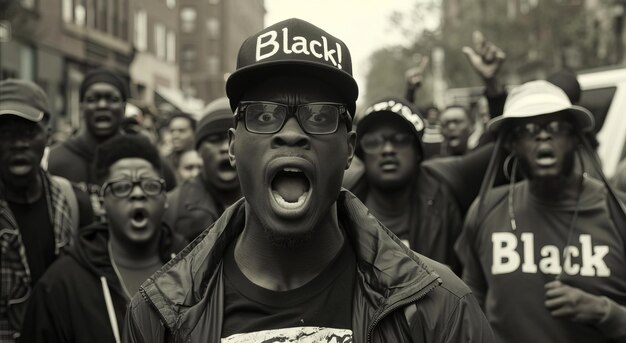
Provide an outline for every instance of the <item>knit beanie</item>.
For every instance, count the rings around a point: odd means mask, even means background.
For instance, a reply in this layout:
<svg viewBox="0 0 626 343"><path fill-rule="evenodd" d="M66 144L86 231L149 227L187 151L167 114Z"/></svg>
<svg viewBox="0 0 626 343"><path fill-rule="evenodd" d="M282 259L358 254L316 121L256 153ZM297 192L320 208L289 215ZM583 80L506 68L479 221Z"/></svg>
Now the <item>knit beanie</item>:
<svg viewBox="0 0 626 343"><path fill-rule="evenodd" d="M208 104L197 126L195 133L195 146L196 150L205 138L216 133L226 133L228 129L234 127L233 113L230 107L230 103L228 97L223 97L215 100Z"/></svg>
<svg viewBox="0 0 626 343"><path fill-rule="evenodd" d="M110 70L106 69L96 69L87 73L80 86L79 93L79 99L81 102L84 100L84 96L88 88L93 84L101 82L109 84L113 86L119 90L121 96L123 101L126 102L129 93L128 88L127 82L122 79L118 74Z"/></svg>

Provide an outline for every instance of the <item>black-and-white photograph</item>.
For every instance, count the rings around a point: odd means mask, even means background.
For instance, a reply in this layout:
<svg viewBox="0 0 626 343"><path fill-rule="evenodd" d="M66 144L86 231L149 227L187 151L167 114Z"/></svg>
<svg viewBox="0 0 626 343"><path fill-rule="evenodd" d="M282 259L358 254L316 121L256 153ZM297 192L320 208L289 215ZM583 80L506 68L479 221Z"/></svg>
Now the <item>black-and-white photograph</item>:
<svg viewBox="0 0 626 343"><path fill-rule="evenodd" d="M330 343L626 343L626 0L0 0L0 343L266 343L275 342Z"/></svg>

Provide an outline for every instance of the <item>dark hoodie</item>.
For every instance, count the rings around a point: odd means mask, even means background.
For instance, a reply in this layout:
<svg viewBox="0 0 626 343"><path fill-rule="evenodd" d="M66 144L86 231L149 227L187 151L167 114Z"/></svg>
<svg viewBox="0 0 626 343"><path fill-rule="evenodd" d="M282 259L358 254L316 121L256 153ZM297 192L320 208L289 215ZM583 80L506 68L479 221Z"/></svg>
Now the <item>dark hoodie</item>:
<svg viewBox="0 0 626 343"><path fill-rule="evenodd" d="M51 174L64 177L73 182L79 183L83 182L87 184L98 184L91 167L95 153L95 147L90 147L86 140L81 136L75 136L60 144L53 147L50 152L48 165L48 169Z"/></svg>
<svg viewBox="0 0 626 343"><path fill-rule="evenodd" d="M116 342L112 328L114 324L121 336L127 304L130 300L126 295L111 263L108 251L109 229L105 223L97 223L81 230L74 249L68 255L61 258L52 265L43 276L33 290L24 321L22 336L22 342ZM170 229L164 226L159 253L164 264L187 244L179 235L173 235ZM107 291L110 295L110 303L105 300ZM112 306L114 313L109 313L108 305Z"/></svg>

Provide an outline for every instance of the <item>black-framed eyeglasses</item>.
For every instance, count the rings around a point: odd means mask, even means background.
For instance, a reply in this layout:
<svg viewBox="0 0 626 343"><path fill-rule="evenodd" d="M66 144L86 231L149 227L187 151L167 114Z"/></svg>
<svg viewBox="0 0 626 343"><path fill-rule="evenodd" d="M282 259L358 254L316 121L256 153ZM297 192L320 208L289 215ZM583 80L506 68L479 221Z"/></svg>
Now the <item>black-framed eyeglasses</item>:
<svg viewBox="0 0 626 343"><path fill-rule="evenodd" d="M122 180L105 182L101 189L101 196L104 196L107 189L110 189L112 195L118 198L126 198L131 194L135 186L139 185L146 196L156 196L164 192L165 188L165 181L162 179L142 179L133 181L129 180Z"/></svg>
<svg viewBox="0 0 626 343"><path fill-rule="evenodd" d="M523 124L517 125L513 128L513 132L514 136L519 138L526 137L535 137L543 130L550 134L560 134L570 132L573 130L573 125L567 121L557 120L553 120L542 124L531 122Z"/></svg>
<svg viewBox="0 0 626 343"><path fill-rule="evenodd" d="M413 141L415 137L411 134L398 132L400 133L389 134L391 135L373 134L365 134L360 141L360 145L364 152L370 154L375 154L380 152L383 148L386 142L390 142L393 146L397 148L401 148L409 146Z"/></svg>
<svg viewBox="0 0 626 343"><path fill-rule="evenodd" d="M322 135L331 134L337 131L339 124L341 118L346 119L348 127L351 127L351 120L350 115L345 104L326 102L319 102L304 104L293 106L271 102L257 101L242 101L234 114L237 121L242 115L243 117L246 130L252 133L263 134L273 134L279 132L283 127L290 115L294 116L305 133L312 135Z"/></svg>

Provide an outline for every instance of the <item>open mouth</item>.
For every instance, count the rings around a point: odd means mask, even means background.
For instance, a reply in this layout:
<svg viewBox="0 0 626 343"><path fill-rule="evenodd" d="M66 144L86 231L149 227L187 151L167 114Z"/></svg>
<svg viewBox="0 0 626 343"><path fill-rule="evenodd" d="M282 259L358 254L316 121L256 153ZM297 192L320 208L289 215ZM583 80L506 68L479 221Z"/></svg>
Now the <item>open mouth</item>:
<svg viewBox="0 0 626 343"><path fill-rule="evenodd" d="M130 218L130 222L132 227L137 229L141 229L146 227L148 223L148 213L146 209L144 208L136 208L131 211Z"/></svg>
<svg viewBox="0 0 626 343"><path fill-rule="evenodd" d="M96 114L93 119L94 121L95 126L99 128L107 128L111 126L113 121L113 119L111 115L107 113L108 114Z"/></svg>
<svg viewBox="0 0 626 343"><path fill-rule="evenodd" d="M9 171L13 174L19 176L25 175L29 173L33 170L34 166L33 165L28 158L24 157L16 157L10 160L9 167Z"/></svg>
<svg viewBox="0 0 626 343"><path fill-rule="evenodd" d="M460 139L458 136L454 135L455 136L449 136L448 139L448 145L454 147L460 145Z"/></svg>
<svg viewBox="0 0 626 343"><path fill-rule="evenodd" d="M557 159L553 149L549 148L550 147L546 147L544 148L540 148L537 152L535 162L536 160L537 165L541 166L542 167L548 167L553 165L556 163Z"/></svg>
<svg viewBox="0 0 626 343"><path fill-rule="evenodd" d="M394 160L390 159L388 160L384 160L379 164L380 168L383 172L392 172L396 171L399 167L399 163L397 160L393 159Z"/></svg>
<svg viewBox="0 0 626 343"><path fill-rule="evenodd" d="M271 183L272 195L277 204L286 209L294 209L302 207L308 197L310 188L310 182L302 170L294 167L286 167L276 173Z"/></svg>
<svg viewBox="0 0 626 343"><path fill-rule="evenodd" d="M219 177L221 180L226 182L233 181L237 176L236 169L231 165L229 160L226 158L218 162L217 169Z"/></svg>

